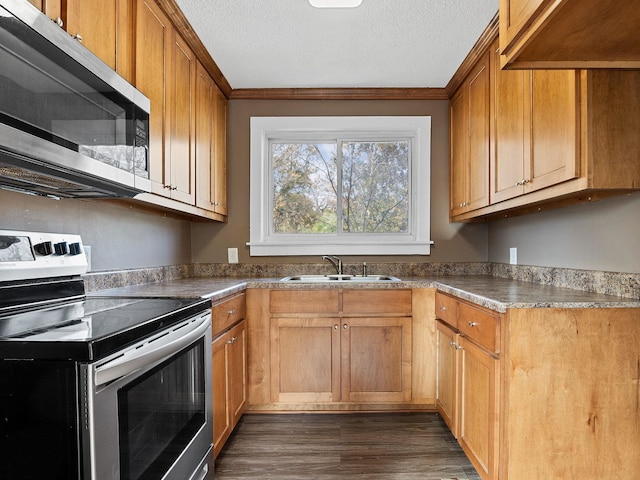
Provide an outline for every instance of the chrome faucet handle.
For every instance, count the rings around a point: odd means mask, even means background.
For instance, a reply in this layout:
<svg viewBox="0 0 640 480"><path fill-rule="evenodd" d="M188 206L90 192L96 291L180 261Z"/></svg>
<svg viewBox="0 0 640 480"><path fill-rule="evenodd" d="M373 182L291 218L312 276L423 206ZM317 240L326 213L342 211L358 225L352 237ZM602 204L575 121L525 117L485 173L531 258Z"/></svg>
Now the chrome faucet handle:
<svg viewBox="0 0 640 480"><path fill-rule="evenodd" d="M335 268L338 275L342 275L343 271L343 266L342 261L339 257L332 255L324 255L321 259L329 261L333 266Z"/></svg>

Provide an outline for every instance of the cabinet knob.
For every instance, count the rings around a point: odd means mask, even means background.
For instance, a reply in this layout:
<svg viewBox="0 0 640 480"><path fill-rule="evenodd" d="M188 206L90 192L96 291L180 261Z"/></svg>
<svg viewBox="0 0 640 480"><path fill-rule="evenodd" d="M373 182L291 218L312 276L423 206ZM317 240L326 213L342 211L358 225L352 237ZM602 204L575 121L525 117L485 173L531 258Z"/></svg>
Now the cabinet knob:
<svg viewBox="0 0 640 480"><path fill-rule="evenodd" d="M64 24L62 19L60 17L56 17L58 18L52 19L54 23L55 23L60 27L62 28Z"/></svg>
<svg viewBox="0 0 640 480"><path fill-rule="evenodd" d="M83 42L83 39L81 35L80 34L76 34L72 37L76 40L81 43Z"/></svg>
<svg viewBox="0 0 640 480"><path fill-rule="evenodd" d="M228 315L234 315L236 313L235 309L230 310L228 311Z"/></svg>
<svg viewBox="0 0 640 480"><path fill-rule="evenodd" d="M446 311L447 310L446 306L441 306L438 308L442 311Z"/></svg>
<svg viewBox="0 0 640 480"><path fill-rule="evenodd" d="M339 327L336 323L333 328L335 329L333 330L338 330L339 328Z"/></svg>
<svg viewBox="0 0 640 480"><path fill-rule="evenodd" d="M451 346L456 346L456 343L454 341L450 341L449 344Z"/></svg>
<svg viewBox="0 0 640 480"><path fill-rule="evenodd" d="M458 345L455 346L456 350L462 350L463 348L462 346Z"/></svg>
<svg viewBox="0 0 640 480"><path fill-rule="evenodd" d="M348 325L346 324L344 324L343 327L344 330L347 330L348 329Z"/></svg>
<svg viewBox="0 0 640 480"><path fill-rule="evenodd" d="M478 325L477 322L469 321L468 323L469 327L474 327Z"/></svg>
<svg viewBox="0 0 640 480"><path fill-rule="evenodd" d="M232 337L227 343L228 344L233 344L237 341L238 337L236 336Z"/></svg>

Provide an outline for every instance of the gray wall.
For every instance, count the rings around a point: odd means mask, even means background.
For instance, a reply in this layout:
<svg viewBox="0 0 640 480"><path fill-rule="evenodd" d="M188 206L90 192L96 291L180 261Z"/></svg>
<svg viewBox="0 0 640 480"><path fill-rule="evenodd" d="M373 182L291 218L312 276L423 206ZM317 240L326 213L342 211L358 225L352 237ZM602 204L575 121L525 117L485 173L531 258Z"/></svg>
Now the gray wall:
<svg viewBox="0 0 640 480"><path fill-rule="evenodd" d="M282 263L319 262L319 257L250 257L246 243L249 239L249 165L250 135L249 120L251 116L305 116L388 115L428 115L432 117L432 142L431 175L432 200L431 211L431 235L435 245L430 256L380 256L366 258L366 261L429 262L445 262L454 261L469 262L486 261L488 253L487 236L487 226L480 224L450 224L448 220L449 196L448 101L338 100L290 101L266 100L231 100L229 107L228 173L229 177L229 219L227 224L193 224L192 247L194 262L226 263L227 259L227 247L238 247L240 263ZM351 261L358 261L363 257L351 257Z"/></svg>
<svg viewBox="0 0 640 480"><path fill-rule="evenodd" d="M230 102L229 131L229 223L193 223L99 201L71 200L54 201L0 190L0 229L50 231L81 234L85 244L93 246L93 270L100 271L182 264L193 262L225 263L227 247L239 247L240 263L273 263L318 262L317 258L250 257L245 244L249 237L249 120L250 116L306 115L432 115L432 239L436 242L430 257L371 257L365 261L430 262L468 262L485 261L509 263L509 247L518 247L518 264L635 273L640 273L640 194L622 197L483 224L449 224L448 219L448 101L276 101L234 100Z"/></svg>
<svg viewBox="0 0 640 480"><path fill-rule="evenodd" d="M83 243L92 247L92 271L100 271L182 264L191 262L190 222L168 218L158 214L151 214L138 211L123 205L116 205L102 201L68 199L59 201L0 190L0 229L69 233L82 235Z"/></svg>
<svg viewBox="0 0 640 480"><path fill-rule="evenodd" d="M489 224L489 261L509 263L509 247L518 248L518 264L633 273L640 273L640 192L631 195L509 219L495 221Z"/></svg>

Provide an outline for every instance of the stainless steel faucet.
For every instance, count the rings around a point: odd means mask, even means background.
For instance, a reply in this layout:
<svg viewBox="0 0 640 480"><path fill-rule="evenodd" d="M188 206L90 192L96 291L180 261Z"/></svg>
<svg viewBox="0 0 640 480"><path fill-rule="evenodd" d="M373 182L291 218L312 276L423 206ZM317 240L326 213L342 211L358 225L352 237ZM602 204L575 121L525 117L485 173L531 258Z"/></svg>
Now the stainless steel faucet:
<svg viewBox="0 0 640 480"><path fill-rule="evenodd" d="M338 275L342 275L343 273L343 266L342 261L339 257L331 255L328 256L326 255L321 257L324 260L328 260L334 267L335 268Z"/></svg>

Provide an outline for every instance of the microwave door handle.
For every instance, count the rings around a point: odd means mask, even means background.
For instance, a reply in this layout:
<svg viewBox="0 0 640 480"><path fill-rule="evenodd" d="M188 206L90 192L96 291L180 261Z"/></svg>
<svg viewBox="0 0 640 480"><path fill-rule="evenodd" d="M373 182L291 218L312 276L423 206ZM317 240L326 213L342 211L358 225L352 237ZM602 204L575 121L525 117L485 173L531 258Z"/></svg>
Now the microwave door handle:
<svg viewBox="0 0 640 480"><path fill-rule="evenodd" d="M178 328L150 343L146 343L141 347L128 351L123 355L96 368L95 373L95 383L96 387L136 371L157 361L170 356L179 351L203 335L210 327L210 314L206 314L200 323L189 325L189 331L185 332L184 328Z"/></svg>

